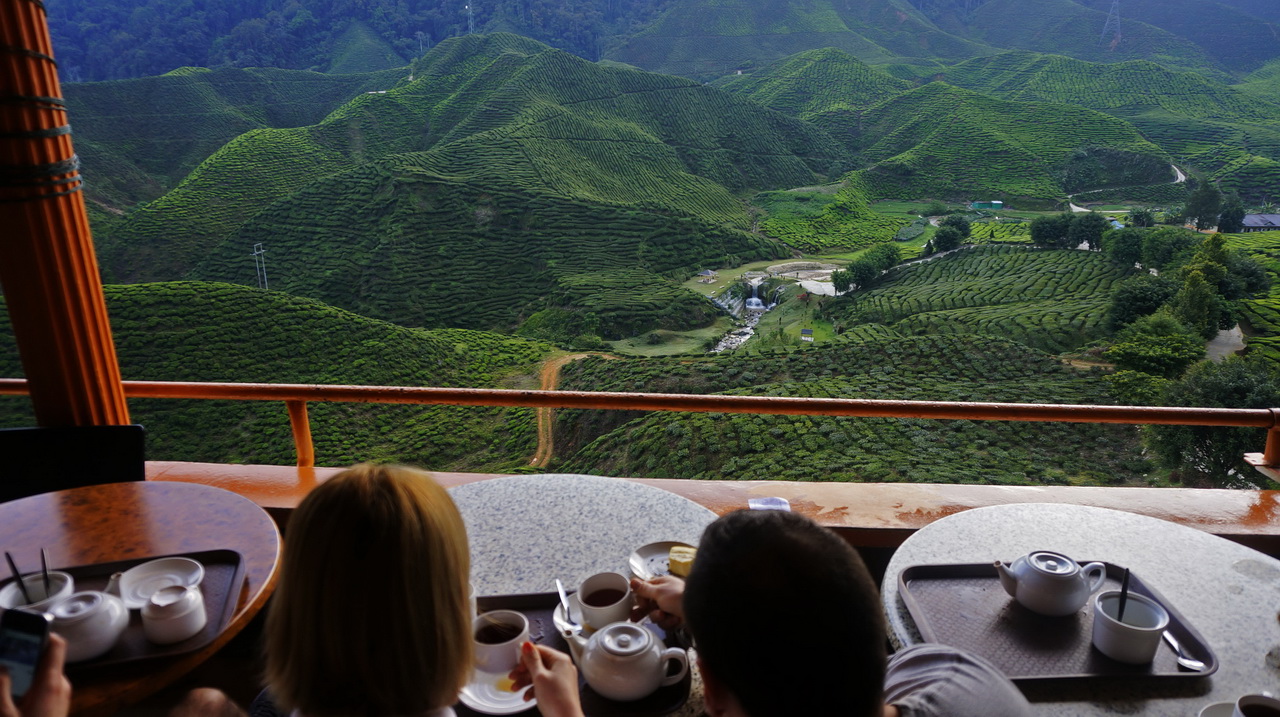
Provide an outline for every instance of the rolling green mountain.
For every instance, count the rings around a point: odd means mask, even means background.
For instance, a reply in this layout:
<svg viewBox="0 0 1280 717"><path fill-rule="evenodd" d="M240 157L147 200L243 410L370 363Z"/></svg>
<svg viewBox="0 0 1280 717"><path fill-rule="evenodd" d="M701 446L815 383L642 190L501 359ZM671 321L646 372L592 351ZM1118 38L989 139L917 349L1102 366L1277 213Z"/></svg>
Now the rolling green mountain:
<svg viewBox="0 0 1280 717"><path fill-rule="evenodd" d="M1124 37L1129 38L1133 21L1154 26L1194 43L1219 64L1234 72L1253 70L1276 55L1276 34L1280 29L1280 20L1273 3L1269 12L1258 7L1239 7L1233 2L1197 0L1125 0L1122 4L1121 32ZM1109 11L1111 0L1076 0L1082 4L1104 13Z"/></svg>
<svg viewBox="0 0 1280 717"><path fill-rule="evenodd" d="M1002 484L1120 484L1140 481L1147 464L1141 457L1137 428L1119 426L725 414L648 414L563 410L556 413L557 469L592 474L702 479L993 483ZM1102 381L1070 368L1050 356L1005 339L962 335L905 337L869 332L866 336L801 350L726 356L695 361L672 359L583 360L564 368L561 387L572 389L961 401L985 400L1107 403Z"/></svg>
<svg viewBox="0 0 1280 717"><path fill-rule="evenodd" d="M1275 195L1280 177L1275 163L1280 160L1280 95L1266 93L1267 71L1256 72L1256 95L1222 84L1194 73L1172 71L1146 61L1103 64L1028 53L1008 53L957 64L945 73L949 83L1013 101L1044 100L1089 107L1128 120L1150 140L1171 154L1175 160L1254 201Z"/></svg>
<svg viewBox="0 0 1280 717"><path fill-rule="evenodd" d="M704 265L784 256L785 247L748 231L751 219L737 192L810 183L847 166L844 150L822 131L795 119L683 78L596 65L516 35L463 37L441 44L412 68L414 78L380 94L361 94L310 127L254 129L221 147L173 190L112 224L101 245L112 278L129 281L184 277L246 283L256 281L246 252L259 241L267 243L273 286L372 316L417 326L456 326L510 329L550 295L574 297L570 306L601 313L602 331L612 337L641 326L671 326L677 320L654 310L637 319L599 295L555 289L583 285L572 275L641 270L680 281ZM717 311L690 293L674 316L705 323ZM634 286L634 275L622 273L605 283Z"/></svg>
<svg viewBox="0 0 1280 717"><path fill-rule="evenodd" d="M941 83L933 83L901 94L860 113L829 115L824 124L846 126L846 131L831 130L833 135L843 138L865 168L857 173L872 198L941 197L967 200L975 197L1024 198L1054 203L1069 193L1103 187L1147 184L1174 179L1166 153L1145 140L1129 123L1083 108L1047 103L1006 102Z"/></svg>
<svg viewBox="0 0 1280 717"><path fill-rule="evenodd" d="M251 130L272 127L296 127L315 124L339 106L361 93L389 88L407 73L402 71L348 75L326 75L310 72L263 68L210 70L202 68L184 68L159 76L117 81L66 84L64 90L76 133L76 146L89 181L85 187L89 197L119 210L156 197L178 183L200 163L233 138Z"/></svg>
<svg viewBox="0 0 1280 717"><path fill-rule="evenodd" d="M826 115L863 109L910 89L913 85L872 68L849 53L831 47L797 53L750 74L726 76L710 84L727 92L744 97L763 105L807 121L820 122Z"/></svg>
<svg viewBox="0 0 1280 717"><path fill-rule="evenodd" d="M872 64L941 58L962 59L991 52L988 47L942 32L905 0L861 0L857 2L814 0L783 2L777 0L675 0L653 24L623 39L605 53L605 57L655 71L708 80L740 70L751 69L798 52L825 47L838 48Z"/></svg>
<svg viewBox="0 0 1280 717"><path fill-rule="evenodd" d="M419 386L535 387L538 365L552 348L544 343L502 335L458 330L423 331L372 320L296 296L216 283L177 282L104 287L123 379ZM309 410L318 464L340 466L363 460L400 460L438 469L509 470L526 462L537 446L532 410L479 407L413 406L311 402ZM287 412L280 402L171 400L130 400L131 417L148 428L148 454L156 459L289 464L295 459ZM0 376L22 375L6 311L0 313ZM0 401L0 420L5 425L32 425L25 397Z"/></svg>

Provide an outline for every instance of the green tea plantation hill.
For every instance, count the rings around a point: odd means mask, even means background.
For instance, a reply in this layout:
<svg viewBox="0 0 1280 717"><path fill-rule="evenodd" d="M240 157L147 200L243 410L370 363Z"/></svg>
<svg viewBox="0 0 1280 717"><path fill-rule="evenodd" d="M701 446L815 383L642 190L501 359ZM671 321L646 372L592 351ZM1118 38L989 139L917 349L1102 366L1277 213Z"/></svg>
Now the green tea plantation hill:
<svg viewBox="0 0 1280 717"><path fill-rule="evenodd" d="M849 53L831 47L797 53L749 74L726 76L712 83L716 87L801 119L818 123L827 116L864 109L912 88L911 82L893 77L869 66Z"/></svg>
<svg viewBox="0 0 1280 717"><path fill-rule="evenodd" d="M66 84L63 89L75 124L76 146L87 178L86 195L117 209L126 209L137 202L153 199L178 182L221 146L249 130L270 127L296 127L314 124L358 94L390 88L406 71L343 75L266 68L230 69L180 68L164 75L128 80Z"/></svg>
<svg viewBox="0 0 1280 717"><path fill-rule="evenodd" d="M1069 351L1107 335L1106 312L1117 283L1133 273L1107 260L1100 251L1048 250L1007 246L980 246L922 262L895 267L870 289L856 291L839 298L829 311L848 327L864 324L885 325L902 334L979 334L1016 340L1034 348L1055 353Z"/></svg>
<svg viewBox="0 0 1280 717"><path fill-rule="evenodd" d="M557 470L606 475L707 479L1026 484L1137 484L1146 470L1136 428L1127 426L725 414L645 414L563 410L556 418ZM1099 377L1067 367L1055 358L1005 339L961 335L914 337L869 333L867 337L807 348L753 355L731 355L695 361L666 359L582 360L563 369L562 388L838 398L1085 403L1109 403Z"/></svg>
<svg viewBox="0 0 1280 717"><path fill-rule="evenodd" d="M123 379L147 380L535 388L538 366L551 350L548 344L509 336L462 330L423 331L364 318L308 299L233 285L197 282L176 282L104 287ZM311 402L309 409L318 464L341 466L360 460L398 460L444 470L509 470L527 462L537 446L532 409L484 407L415 406ZM295 459L287 411L281 402L131 399L131 417L148 428L148 455L154 459L289 465ZM0 313L0 376L23 375L5 311ZM0 399L0 425L32 425L28 401L20 397Z"/></svg>
<svg viewBox="0 0 1280 717"><path fill-rule="evenodd" d="M180 186L111 226L103 246L112 278L128 281L182 277L249 283L256 280L246 251L257 242L268 242L278 286L374 316L424 326L512 327L530 299L567 274L636 268L682 280L701 267L733 257L747 260L785 256L786 247L749 232L750 217L737 193L813 183L848 166L843 149L818 128L689 80L624 68L598 66L515 35L469 36L440 44L413 68L414 79L383 94L363 94L311 127L255 130L233 140L204 162ZM417 302L418 317L378 309L379 301L405 301L401 288L426 276L443 301ZM440 202L414 196L391 215L393 188L385 179L401 175L429 183ZM376 250L396 261L371 269L381 280L364 286L352 254ZM530 260L514 274L502 265L523 254ZM502 286L493 294L488 279L498 275ZM498 306L497 318L473 308ZM430 254L415 254L414 245L430 246ZM366 303L352 300L381 292ZM512 228L513 211L524 217ZM459 260L467 271L451 271ZM542 274L539 283L521 279Z"/></svg>
<svg viewBox="0 0 1280 717"><path fill-rule="evenodd" d="M1280 175L1268 170L1280 159L1280 97L1266 81L1265 69L1253 74L1263 90L1251 95L1248 84L1232 87L1193 72L1174 71L1146 61L1105 64L1032 53L1009 53L962 62L946 70L946 82L1011 101L1043 101L1067 103L1097 110L1132 122L1147 138L1171 154L1182 167L1205 175L1248 198L1258 200L1274 194Z"/></svg>
<svg viewBox="0 0 1280 717"><path fill-rule="evenodd" d="M720 87L814 123L845 144L863 170L858 176L871 198L941 197L964 200L978 195L1053 203L1069 194L1092 189L1173 181L1168 157L1125 122L1087 109L1050 102L1006 101L934 81L920 88L870 68L841 50L828 49L797 54L750 75L718 81Z"/></svg>
<svg viewBox="0 0 1280 717"><path fill-rule="evenodd" d="M839 48L870 64L915 63L933 65L936 58L958 60L993 52L992 48L941 31L905 0L862 0L858 2L755 0L675 0L652 25L622 39L604 57L655 71L707 80L741 71L751 70L797 52L827 47Z"/></svg>
<svg viewBox="0 0 1280 717"><path fill-rule="evenodd" d="M860 113L845 113L828 121L848 127L844 133L833 129L832 134L845 140L865 169L858 172L873 198L943 197L965 199L979 195L1003 198L1026 198L1052 205L1067 194L1105 187L1147 184L1174 179L1168 154L1142 137L1129 123L1089 109L1058 104L1002 101L935 81L892 98Z"/></svg>

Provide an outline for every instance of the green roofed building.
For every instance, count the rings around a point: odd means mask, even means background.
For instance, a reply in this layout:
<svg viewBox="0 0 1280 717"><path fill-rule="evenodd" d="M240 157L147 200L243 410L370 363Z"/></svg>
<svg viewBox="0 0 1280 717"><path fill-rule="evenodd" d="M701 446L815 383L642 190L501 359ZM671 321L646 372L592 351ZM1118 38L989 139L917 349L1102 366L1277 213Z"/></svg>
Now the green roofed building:
<svg viewBox="0 0 1280 717"><path fill-rule="evenodd" d="M970 203L970 209L986 209L1001 210L1005 207L1003 201L994 200L992 201L975 201Z"/></svg>

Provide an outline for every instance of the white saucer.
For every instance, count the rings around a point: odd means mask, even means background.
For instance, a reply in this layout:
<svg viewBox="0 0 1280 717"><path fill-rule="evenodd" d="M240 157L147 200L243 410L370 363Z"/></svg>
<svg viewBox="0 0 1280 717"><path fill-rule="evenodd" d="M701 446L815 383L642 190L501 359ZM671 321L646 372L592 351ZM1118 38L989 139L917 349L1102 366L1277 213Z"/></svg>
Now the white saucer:
<svg viewBox="0 0 1280 717"><path fill-rule="evenodd" d="M662 575L670 575L669 560L669 552L672 547L682 546L691 548L696 547L680 541L664 541L645 545L633 551L629 557L628 563L630 571L634 576L645 580Z"/></svg>
<svg viewBox="0 0 1280 717"><path fill-rule="evenodd" d="M192 587L199 585L204 576L204 566L194 559L179 557L169 557L150 561L136 566L122 573L119 584L122 600L129 609L139 609L146 605L154 593L164 588L173 586Z"/></svg>
<svg viewBox="0 0 1280 717"><path fill-rule="evenodd" d="M528 687L515 692L499 689L498 682L508 678L507 673L497 674L476 670L471 682L463 688L459 696L460 702L475 711L490 715L507 715L520 713L533 708L537 703L536 697L525 702L523 695Z"/></svg>
<svg viewBox="0 0 1280 717"><path fill-rule="evenodd" d="M1235 706L1233 702L1219 702L1204 707L1199 713L1199 717L1232 717Z"/></svg>

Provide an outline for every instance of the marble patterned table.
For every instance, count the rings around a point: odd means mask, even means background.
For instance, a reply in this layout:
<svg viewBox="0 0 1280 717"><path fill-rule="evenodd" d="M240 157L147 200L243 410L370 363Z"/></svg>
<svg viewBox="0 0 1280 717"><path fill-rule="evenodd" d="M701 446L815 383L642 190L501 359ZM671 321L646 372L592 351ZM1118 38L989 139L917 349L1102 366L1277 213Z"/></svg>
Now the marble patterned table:
<svg viewBox="0 0 1280 717"><path fill-rule="evenodd" d="M1233 700L1243 694L1266 690L1280 693L1280 561L1248 548L1201 531L1152 518L1108 509L1058 504L1014 504L968 510L930 524L905 541L889 562L881 592L893 639L901 646L923 641L899 595L897 576L910 565L1009 561L1034 550L1050 550L1087 560L1100 560L1127 567L1164 596L1201 632L1220 660L1216 675L1173 683L1158 680L1100 683L1093 682L1023 687L1039 714L1059 716L1129 714L1196 715L1206 704Z"/></svg>
<svg viewBox="0 0 1280 717"><path fill-rule="evenodd" d="M635 548L658 541L680 541L696 545L705 526L716 518L716 514L698 504L667 491L614 478L565 474L543 474L494 479L454 487L449 490L466 522L472 561L472 581L479 596L553 592L556 577L570 590L594 573L611 571L629 575L628 557ZM701 681L695 669L690 699L675 717L692 717L703 714Z"/></svg>

